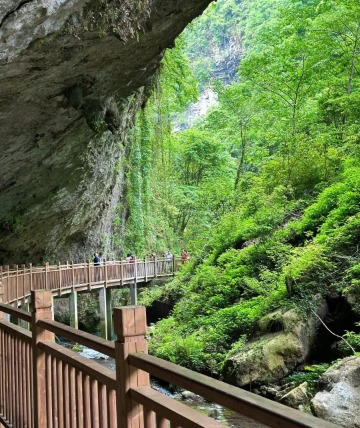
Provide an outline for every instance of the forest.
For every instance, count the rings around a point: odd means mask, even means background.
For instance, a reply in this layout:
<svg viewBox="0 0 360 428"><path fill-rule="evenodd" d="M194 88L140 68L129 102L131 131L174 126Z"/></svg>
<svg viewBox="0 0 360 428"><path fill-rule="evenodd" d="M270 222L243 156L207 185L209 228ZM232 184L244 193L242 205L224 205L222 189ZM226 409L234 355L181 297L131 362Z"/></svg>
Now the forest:
<svg viewBox="0 0 360 428"><path fill-rule="evenodd" d="M164 57L158 79L146 104L137 116L127 168L129 216L123 248L140 256L154 252L162 254L168 249L179 256L182 247L188 248L191 257L171 283L141 294L142 303L149 305L155 300L170 302L174 307L169 317L156 323L151 330L150 351L157 356L216 377L222 376L226 359L242 352L253 339L260 319L275 311L295 310L304 320L315 311L321 299L337 301L349 306L351 322L346 328L335 321L328 325L337 334L343 336L355 352L360 351L360 257L359 253L360 223L360 3L356 0L220 0L190 25ZM188 108L209 87L215 93L217 102L210 107L205 115L189 119ZM314 362L319 364L331 362L325 358ZM114 227L121 227L120 220L115 218Z"/></svg>

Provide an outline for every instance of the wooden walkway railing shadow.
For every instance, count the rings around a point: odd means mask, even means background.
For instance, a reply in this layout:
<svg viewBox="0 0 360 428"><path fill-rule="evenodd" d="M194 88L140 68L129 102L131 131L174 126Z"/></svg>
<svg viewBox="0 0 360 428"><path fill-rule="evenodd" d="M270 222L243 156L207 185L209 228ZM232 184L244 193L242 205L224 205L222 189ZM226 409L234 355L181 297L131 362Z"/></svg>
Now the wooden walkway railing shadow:
<svg viewBox="0 0 360 428"><path fill-rule="evenodd" d="M64 325L52 320L52 290L38 290L31 293L32 314L5 304L0 304L0 422L4 427L53 428L169 428L214 428L223 426L218 422L152 389L150 385L149 374L194 392L209 400L241 413L270 427L291 428L335 428L335 425L205 376L147 354L145 307L131 306L114 309L113 316L117 339L114 343ZM116 368L115 372L55 343L54 335L60 336L98 351L115 359ZM18 318L30 325L32 333L3 319L5 313ZM0 285L0 300L3 296L3 290Z"/></svg>

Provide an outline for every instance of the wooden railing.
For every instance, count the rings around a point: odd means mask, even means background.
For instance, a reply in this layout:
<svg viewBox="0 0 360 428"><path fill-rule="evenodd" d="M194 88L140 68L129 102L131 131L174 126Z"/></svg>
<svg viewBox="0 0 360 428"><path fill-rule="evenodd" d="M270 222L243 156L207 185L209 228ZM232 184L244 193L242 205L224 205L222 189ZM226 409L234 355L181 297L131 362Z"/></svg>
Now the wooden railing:
<svg viewBox="0 0 360 428"><path fill-rule="evenodd" d="M5 304L0 304L0 390L0 421L4 427L53 428L169 428L217 428L224 425L150 388L149 374L199 394L205 398L241 413L270 427L295 428L335 428L335 425L189 370L147 354L145 307L135 306L114 309L114 328L117 339L114 343L66 326L52 320L52 291L32 291L32 314ZM98 351L115 359L116 371L111 370L55 343L54 335L64 337ZM3 319L5 312L30 324L32 333Z"/></svg>
<svg viewBox="0 0 360 428"><path fill-rule="evenodd" d="M134 264L124 261L104 261L98 266L89 261L82 263L70 263L54 265L50 265L47 263L43 266L38 267L21 265L12 267L6 266L0 267L0 279L4 288L4 301L10 304L28 299L32 290L51 290L55 294L62 295L74 291L82 291L95 289L101 287L117 287L136 282L145 282L158 277L172 276L177 269L182 261L178 258L173 258L171 262L164 259L145 260L147 259L136 260Z"/></svg>

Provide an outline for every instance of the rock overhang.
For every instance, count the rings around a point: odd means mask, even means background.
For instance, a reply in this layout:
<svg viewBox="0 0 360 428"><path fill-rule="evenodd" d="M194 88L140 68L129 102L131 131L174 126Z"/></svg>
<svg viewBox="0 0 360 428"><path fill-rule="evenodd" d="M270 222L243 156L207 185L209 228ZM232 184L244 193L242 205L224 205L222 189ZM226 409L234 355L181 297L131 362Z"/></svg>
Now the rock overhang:
<svg viewBox="0 0 360 428"><path fill-rule="evenodd" d="M145 0L138 1L92 0L0 0L0 169L1 173L0 194L0 263L37 261L50 256L80 258L109 230L109 221L114 201L123 194L124 176L115 174L117 160L126 154L126 135L133 122L133 116L146 97L145 88L149 86L158 68L165 48L172 45L176 37L192 19L200 14L210 2L209 0L185 1Z"/></svg>

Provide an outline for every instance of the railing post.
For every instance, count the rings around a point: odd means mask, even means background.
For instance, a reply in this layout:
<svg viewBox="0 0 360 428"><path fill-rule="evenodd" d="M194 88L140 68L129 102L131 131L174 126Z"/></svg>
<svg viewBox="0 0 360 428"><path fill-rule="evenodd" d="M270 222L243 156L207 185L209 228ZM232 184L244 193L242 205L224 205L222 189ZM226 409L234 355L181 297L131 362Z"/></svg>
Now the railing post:
<svg viewBox="0 0 360 428"><path fill-rule="evenodd" d="M107 288L108 277L108 273L107 268L108 265L105 259L103 263L104 265L104 278L105 288Z"/></svg>
<svg viewBox="0 0 360 428"><path fill-rule="evenodd" d="M116 371L117 389L116 394L117 416L117 428L136 428L144 426L142 406L131 400L129 392L130 388L135 388L141 386L150 386L149 374L139 369L130 366L128 359L129 353L142 352L147 353L147 343L145 339L146 327L146 314L145 307L141 306L126 306L128 307L115 308L113 312L114 324L114 331L117 338L115 343ZM153 417L151 417L151 424L147 425L147 428L154 428Z"/></svg>
<svg viewBox="0 0 360 428"><path fill-rule="evenodd" d="M58 262L59 278L59 296L61 296L62 281L61 268L61 264L59 260Z"/></svg>
<svg viewBox="0 0 360 428"><path fill-rule="evenodd" d="M134 282L137 283L138 271L138 269L140 261L138 261L137 258L133 264L134 268Z"/></svg>
<svg viewBox="0 0 360 428"><path fill-rule="evenodd" d="M91 291L91 269L90 260L86 260L88 261L86 262L88 267L88 290ZM97 267L94 267L94 273L96 268Z"/></svg>
<svg viewBox="0 0 360 428"><path fill-rule="evenodd" d="M44 427L49 426L47 422L46 405L46 400L44 399L46 392L46 357L44 351L38 348L38 343L42 341L54 341L54 334L37 326L37 321L41 319L46 320L52 320L52 294L50 290L37 290L31 292L31 298L33 310L32 315L32 342L33 364L33 390L34 404L33 408L34 412L34 427Z"/></svg>
<svg viewBox="0 0 360 428"><path fill-rule="evenodd" d="M124 261L120 260L120 285L123 286L124 274L124 269L123 262Z"/></svg>
<svg viewBox="0 0 360 428"><path fill-rule="evenodd" d="M16 309L18 306L18 299L19 293L18 288L19 278L18 265L15 265L13 266L16 271Z"/></svg>
<svg viewBox="0 0 360 428"><path fill-rule="evenodd" d="M30 274L30 293L33 289L33 278L32 263L29 264Z"/></svg>
<svg viewBox="0 0 360 428"><path fill-rule="evenodd" d="M75 276L74 267L74 263L75 262L71 261L71 265L72 277L72 287L74 287L75 281Z"/></svg>
<svg viewBox="0 0 360 428"><path fill-rule="evenodd" d="M48 270L49 264L47 261L45 264L45 290L49 289L48 288Z"/></svg>
<svg viewBox="0 0 360 428"><path fill-rule="evenodd" d="M155 254L154 261L154 278L157 278L157 257Z"/></svg>
<svg viewBox="0 0 360 428"><path fill-rule="evenodd" d="M4 268L6 272L7 277L6 286L6 290L4 287L4 294L5 296L4 301L7 302L9 301L9 274L10 276L9 269L9 265L5 265Z"/></svg>
<svg viewBox="0 0 360 428"><path fill-rule="evenodd" d="M2 303L4 302L3 297L4 292L3 279L3 269L1 265L0 268L0 303ZM0 320L4 319L4 313L0 311Z"/></svg>
<svg viewBox="0 0 360 428"><path fill-rule="evenodd" d="M145 278L145 282L147 282L147 268L146 257L144 257L144 268L145 272L144 274Z"/></svg>
<svg viewBox="0 0 360 428"><path fill-rule="evenodd" d="M25 300L26 302L25 295L25 272L26 266L27 265L23 264L21 266L23 272L22 273L23 277L22 286L22 293L23 301L23 305L25 305Z"/></svg>

